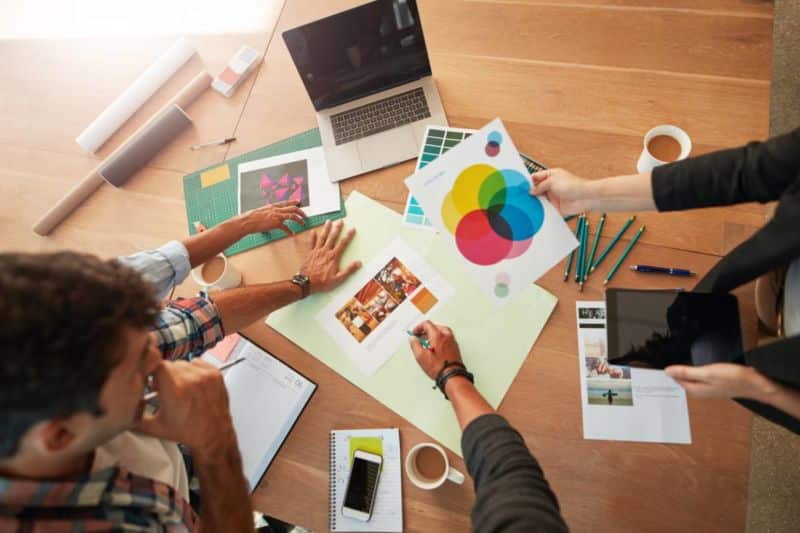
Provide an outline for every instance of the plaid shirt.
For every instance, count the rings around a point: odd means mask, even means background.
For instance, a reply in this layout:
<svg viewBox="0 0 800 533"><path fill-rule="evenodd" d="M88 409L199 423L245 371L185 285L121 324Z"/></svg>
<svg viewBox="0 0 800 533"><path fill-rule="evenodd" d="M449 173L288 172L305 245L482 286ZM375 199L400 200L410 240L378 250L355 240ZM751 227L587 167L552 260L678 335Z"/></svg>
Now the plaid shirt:
<svg viewBox="0 0 800 533"><path fill-rule="evenodd" d="M59 481L0 478L0 533L13 531L38 532L99 532L118 531L151 532L177 532L200 531L199 520L189 503L169 485L129 472L120 466L97 471L76 479ZM207 297L172 300L165 305L153 327L164 359L192 358L200 355L224 337L221 320L216 307ZM158 249L117 259L137 271L155 286L159 298L163 299L172 288L183 281L190 271L188 252L182 244L173 241Z"/></svg>

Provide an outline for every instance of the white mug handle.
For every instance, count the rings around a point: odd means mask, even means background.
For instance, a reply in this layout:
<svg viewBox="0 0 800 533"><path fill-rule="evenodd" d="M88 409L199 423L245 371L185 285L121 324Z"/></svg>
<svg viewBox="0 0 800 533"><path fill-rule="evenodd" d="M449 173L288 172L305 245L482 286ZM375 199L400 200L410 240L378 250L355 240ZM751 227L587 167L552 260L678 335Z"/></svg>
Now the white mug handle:
<svg viewBox="0 0 800 533"><path fill-rule="evenodd" d="M447 479L450 481L459 485L463 484L465 478L464 474L463 474L454 468L450 467L448 468Z"/></svg>

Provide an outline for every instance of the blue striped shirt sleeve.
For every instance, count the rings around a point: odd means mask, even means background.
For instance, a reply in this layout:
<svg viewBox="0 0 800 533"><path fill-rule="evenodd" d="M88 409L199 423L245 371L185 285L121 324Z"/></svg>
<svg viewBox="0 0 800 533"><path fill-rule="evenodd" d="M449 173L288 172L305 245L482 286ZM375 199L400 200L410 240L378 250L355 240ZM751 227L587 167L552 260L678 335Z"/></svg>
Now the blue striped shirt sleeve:
<svg viewBox="0 0 800 533"><path fill-rule="evenodd" d="M163 300L173 288L183 282L188 275L191 269L188 251L183 244L178 241L171 241L156 249L142 252L131 255L116 258L119 262L139 272L145 280L153 284L156 290L158 299Z"/></svg>

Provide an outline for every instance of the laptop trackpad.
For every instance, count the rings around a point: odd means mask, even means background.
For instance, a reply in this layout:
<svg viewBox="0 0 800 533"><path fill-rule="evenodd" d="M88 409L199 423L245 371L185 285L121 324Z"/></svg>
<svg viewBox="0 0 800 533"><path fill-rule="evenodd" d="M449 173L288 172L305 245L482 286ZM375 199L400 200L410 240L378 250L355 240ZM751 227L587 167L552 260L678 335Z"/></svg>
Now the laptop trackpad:
<svg viewBox="0 0 800 533"><path fill-rule="evenodd" d="M363 169L366 171L386 166L415 157L418 151L412 128L408 127L403 127L384 132L358 140L358 149Z"/></svg>

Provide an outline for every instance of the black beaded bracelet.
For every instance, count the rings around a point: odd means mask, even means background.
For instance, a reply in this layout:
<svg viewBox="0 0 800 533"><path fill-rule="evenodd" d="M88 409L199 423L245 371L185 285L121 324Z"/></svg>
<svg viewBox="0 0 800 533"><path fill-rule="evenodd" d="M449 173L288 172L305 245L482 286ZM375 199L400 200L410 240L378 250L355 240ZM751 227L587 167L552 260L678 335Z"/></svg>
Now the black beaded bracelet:
<svg viewBox="0 0 800 533"><path fill-rule="evenodd" d="M439 388L445 399L449 400L449 399L445 391L445 383L451 378L455 376L464 376L472 383L474 383L474 375L465 369L467 368L463 364L458 362L448 363L446 361L445 365L437 378L434 388ZM457 367L446 373L445 370L449 366L455 366Z"/></svg>

